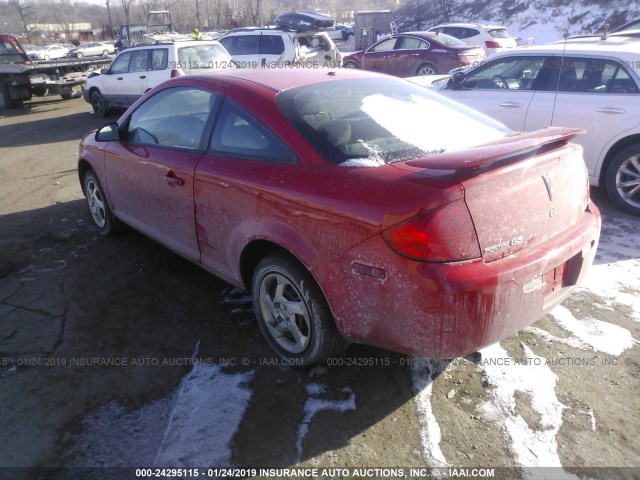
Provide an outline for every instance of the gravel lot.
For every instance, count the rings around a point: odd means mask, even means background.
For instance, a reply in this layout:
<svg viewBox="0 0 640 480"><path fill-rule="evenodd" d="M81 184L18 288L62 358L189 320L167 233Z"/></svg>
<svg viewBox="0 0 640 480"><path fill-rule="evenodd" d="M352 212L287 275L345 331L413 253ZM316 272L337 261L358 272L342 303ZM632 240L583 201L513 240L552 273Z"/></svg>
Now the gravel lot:
<svg viewBox="0 0 640 480"><path fill-rule="evenodd" d="M498 478L640 478L640 344L640 219L612 210L600 191L592 191L604 219L600 249L588 284L534 326L469 358L445 362L410 358L365 346L352 346L342 364L300 371L278 363L258 333L246 295L133 231L103 240L94 230L75 172L79 139L89 130L107 122L93 117L83 99L64 101L44 97L28 103L25 109L0 116L0 467L48 466L299 467L506 467ZM564 467L549 471L526 467Z"/></svg>

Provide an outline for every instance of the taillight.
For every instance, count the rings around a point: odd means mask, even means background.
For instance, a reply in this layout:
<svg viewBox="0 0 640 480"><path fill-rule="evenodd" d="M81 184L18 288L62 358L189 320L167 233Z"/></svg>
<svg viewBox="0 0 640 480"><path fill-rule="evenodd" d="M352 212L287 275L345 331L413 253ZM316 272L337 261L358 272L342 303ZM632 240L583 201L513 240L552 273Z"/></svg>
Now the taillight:
<svg viewBox="0 0 640 480"><path fill-rule="evenodd" d="M468 260L480 257L480 250L477 235L469 212L463 200L458 200L449 204L403 223L384 232L383 236L391 248L401 255L420 261L431 262L447 262Z"/></svg>
<svg viewBox="0 0 640 480"><path fill-rule="evenodd" d="M485 41L485 44L486 48L501 48L501 44L495 41Z"/></svg>
<svg viewBox="0 0 640 480"><path fill-rule="evenodd" d="M174 69L171 72L170 78L173 78L181 76L180 72L178 70Z"/></svg>

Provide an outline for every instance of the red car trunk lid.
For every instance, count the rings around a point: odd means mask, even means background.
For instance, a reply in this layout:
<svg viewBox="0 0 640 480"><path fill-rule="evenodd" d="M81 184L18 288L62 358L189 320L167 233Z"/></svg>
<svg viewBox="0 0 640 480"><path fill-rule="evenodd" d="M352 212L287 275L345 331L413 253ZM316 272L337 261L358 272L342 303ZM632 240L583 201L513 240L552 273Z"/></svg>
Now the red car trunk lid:
<svg viewBox="0 0 640 480"><path fill-rule="evenodd" d="M573 129L548 128L540 131L508 137L499 141L458 152L450 152L416 160L405 162L405 166L421 169L419 173L456 179L464 188L465 201L472 217L484 261L489 262L526 248L564 229L578 220L586 210L589 196L588 181L581 147L566 142L581 131Z"/></svg>

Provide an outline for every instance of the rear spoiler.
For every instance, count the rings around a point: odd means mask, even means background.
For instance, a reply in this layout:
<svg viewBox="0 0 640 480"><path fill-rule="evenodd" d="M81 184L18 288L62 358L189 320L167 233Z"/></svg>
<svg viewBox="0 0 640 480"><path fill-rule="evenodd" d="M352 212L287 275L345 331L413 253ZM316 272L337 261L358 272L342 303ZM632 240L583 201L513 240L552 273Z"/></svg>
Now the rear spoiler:
<svg viewBox="0 0 640 480"><path fill-rule="evenodd" d="M549 127L544 129L526 133L520 133L506 137L500 140L462 150L446 152L431 156L405 162L406 166L436 170L442 170L455 171L484 168L494 163L514 157L518 157L538 151L541 147L560 143L565 144L578 135L585 133L585 130L571 128Z"/></svg>

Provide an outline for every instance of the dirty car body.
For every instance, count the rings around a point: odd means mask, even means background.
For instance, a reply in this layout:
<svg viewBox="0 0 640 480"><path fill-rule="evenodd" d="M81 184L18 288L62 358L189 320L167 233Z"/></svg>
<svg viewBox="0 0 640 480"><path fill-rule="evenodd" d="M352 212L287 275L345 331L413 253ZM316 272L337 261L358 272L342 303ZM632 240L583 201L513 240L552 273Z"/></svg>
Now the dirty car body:
<svg viewBox="0 0 640 480"><path fill-rule="evenodd" d="M600 213L591 202L581 148L569 142L580 131L556 128L520 134L481 114L400 79L354 70L296 70L283 75L281 71L232 71L172 79L153 90L131 107L116 123L88 135L80 144L79 177L100 232L110 234L117 218L220 277L252 292L258 324L268 343L279 356L314 363L339 352L349 342L362 342L414 355L449 358L466 355L521 330L561 301L582 281L594 258L600 231Z"/></svg>

